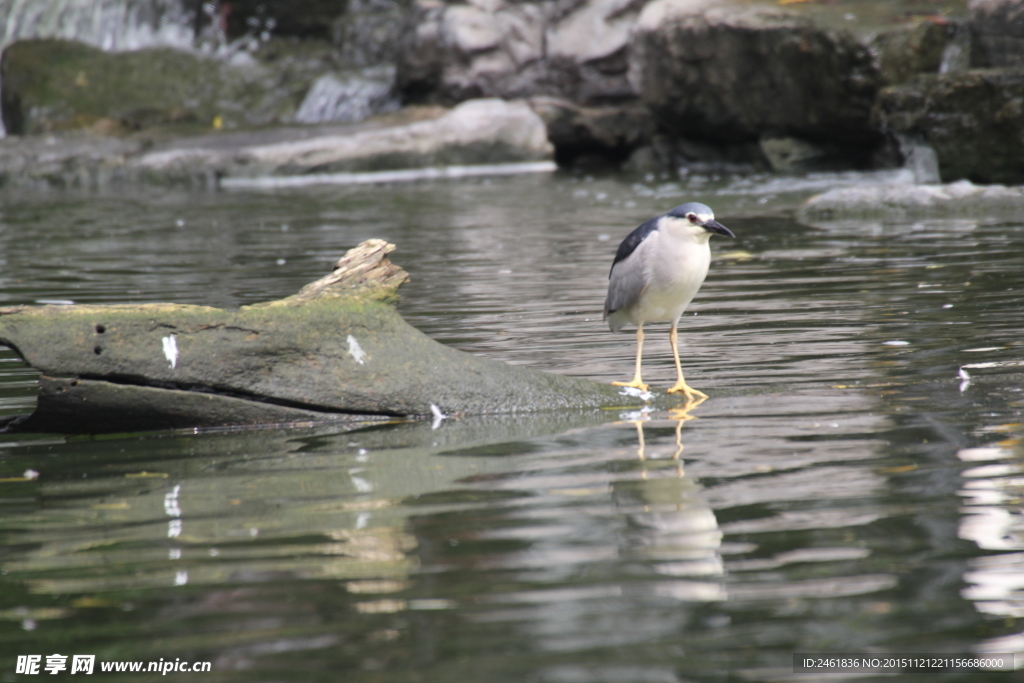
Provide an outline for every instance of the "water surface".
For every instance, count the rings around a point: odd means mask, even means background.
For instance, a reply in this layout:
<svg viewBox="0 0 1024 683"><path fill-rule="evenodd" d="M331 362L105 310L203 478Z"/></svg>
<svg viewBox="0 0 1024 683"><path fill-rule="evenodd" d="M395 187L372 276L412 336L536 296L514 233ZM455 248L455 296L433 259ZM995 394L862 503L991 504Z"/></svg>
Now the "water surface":
<svg viewBox="0 0 1024 683"><path fill-rule="evenodd" d="M211 194L155 192L7 196L0 211L0 306L58 300L89 303L170 301L228 307L285 297L325 273L344 250L371 236L397 243L392 259L411 273L399 310L415 326L448 345L503 361L603 381L628 378L632 370L633 334L612 335L600 319L608 268L618 241L637 224L686 200L705 201L739 239L715 241L711 275L679 326L687 380L712 398L693 410L558 414L376 425L350 431L329 427L83 436L2 435L0 443L0 679L13 681L16 654L97 654L97 661L209 660L207 680L486 681L603 681L790 680L793 652L1024 652L1024 524L1021 520L1024 386L1019 273L1024 272L1024 224L995 220L799 225L787 212L810 191L864 177L629 179L556 175L453 182ZM33 375L7 350L0 355L0 413L31 410ZM651 325L646 346L645 379L662 390L675 379L664 326Z"/></svg>

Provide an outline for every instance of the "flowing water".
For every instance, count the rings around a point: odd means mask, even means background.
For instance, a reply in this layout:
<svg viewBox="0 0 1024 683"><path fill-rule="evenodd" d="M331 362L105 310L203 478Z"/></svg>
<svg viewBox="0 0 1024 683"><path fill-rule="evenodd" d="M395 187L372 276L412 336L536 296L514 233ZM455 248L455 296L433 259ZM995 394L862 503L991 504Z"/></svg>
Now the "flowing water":
<svg viewBox="0 0 1024 683"><path fill-rule="evenodd" d="M412 324L446 344L499 360L606 382L632 374L633 335L609 333L600 318L607 273L618 240L642 221L686 200L705 201L739 239L715 241L711 275L680 325L686 379L712 397L692 410L523 415L378 425L346 432L336 427L157 432L103 437L0 434L0 681L16 680L17 655L96 654L96 671L109 662L211 662L210 673L167 675L188 680L289 681L791 681L794 653L1013 653L1024 654L1024 445L1024 312L1019 293L1024 265L1024 223L993 220L799 225L789 211L806 192L866 176L688 178L678 182L536 174L502 179L209 194L158 192L6 196L0 214L0 304L149 302L168 301L229 307L284 297L325 273L344 250L371 236L397 243L392 259L412 274L399 309ZM0 355L0 414L31 411L34 376L7 350ZM649 326L644 378L662 389L675 378L664 326ZM151 680L157 674L121 674L115 680ZM946 674L944 680L977 680L977 674ZM900 680L937 680L935 673Z"/></svg>

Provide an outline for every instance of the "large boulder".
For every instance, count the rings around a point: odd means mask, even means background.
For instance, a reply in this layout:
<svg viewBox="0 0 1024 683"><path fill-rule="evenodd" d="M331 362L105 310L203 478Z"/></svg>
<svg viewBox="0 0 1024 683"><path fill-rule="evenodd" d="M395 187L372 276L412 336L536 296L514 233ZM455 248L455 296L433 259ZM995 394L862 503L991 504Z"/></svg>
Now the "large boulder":
<svg viewBox="0 0 1024 683"><path fill-rule="evenodd" d="M175 126L186 129L263 125L292 118L298 101L310 85L312 74L302 79L294 68L280 75L289 77L280 79L275 71L253 62L241 66L199 54L171 48L154 48L125 53L109 53L78 42L47 39L20 41L5 47L0 65L3 122L8 133L22 135L86 128L126 132L157 126Z"/></svg>
<svg viewBox="0 0 1024 683"><path fill-rule="evenodd" d="M959 45L957 41L969 36L969 28L953 22L920 19L879 32L869 44L875 54L880 72L881 82L885 85L902 83L919 74L926 73L939 73L943 68L951 70L952 50L961 51L964 67L969 59L969 45Z"/></svg>
<svg viewBox="0 0 1024 683"><path fill-rule="evenodd" d="M1024 188L996 185L980 186L964 180L948 184L928 184L900 183L881 185L866 185L833 189L808 199L797 211L796 217L802 224L817 225L838 221L887 220L909 220L927 218L975 218L980 215L1014 217L1019 216L1024 209Z"/></svg>
<svg viewBox="0 0 1024 683"><path fill-rule="evenodd" d="M212 174L220 178L267 176L286 176L319 173L362 172L425 167L526 162L550 159L552 151L543 121L523 102L506 102L495 98L465 102L449 111L439 109L427 110L423 119L389 125L379 122L335 129L323 128L316 133L264 135L238 134L179 140L156 147L127 161L121 169L122 176L162 181L192 181Z"/></svg>
<svg viewBox="0 0 1024 683"><path fill-rule="evenodd" d="M969 4L970 20L974 41L972 63L981 67L1024 66L1024 2L1020 0L972 0Z"/></svg>
<svg viewBox="0 0 1024 683"><path fill-rule="evenodd" d="M0 187L59 188L79 188L96 189L109 185L121 164L144 149L144 144L139 140L89 134L78 132L52 136L10 136L0 139Z"/></svg>
<svg viewBox="0 0 1024 683"><path fill-rule="evenodd" d="M979 183L1024 184L1024 69L983 69L928 76L920 76L905 84L882 89L873 117L879 127L903 137L928 144L935 150L941 179L947 182L964 179Z"/></svg>
<svg viewBox="0 0 1024 683"><path fill-rule="evenodd" d="M470 98L495 96L509 98L537 95L555 95L583 105L620 101L634 96L626 77L629 32L645 0L587 0L563 3L474 0L469 4L444 4L435 0L418 0L398 53L398 87L407 101L455 102Z"/></svg>
<svg viewBox="0 0 1024 683"><path fill-rule="evenodd" d="M556 151L556 160L563 166L575 163L592 163L596 160L618 162L624 161L633 150L648 143L654 135L654 123L648 111L638 103L626 103L615 106L582 107L563 99L547 96L530 98L529 104L546 124L548 137Z"/></svg>
<svg viewBox="0 0 1024 683"><path fill-rule="evenodd" d="M627 78L629 41L631 31L647 0L587 0L570 4L571 10L562 14L554 14L549 20L545 38L546 53L552 85L561 93L583 104L635 99L635 94Z"/></svg>
<svg viewBox="0 0 1024 683"><path fill-rule="evenodd" d="M527 163L532 170L549 167L552 151L542 119L525 103L490 99L466 102L449 111L439 107L413 107L363 123L310 127L285 127L181 137L157 142L137 138L104 137L78 132L49 136L11 137L0 141L0 185L28 185L98 187L120 183L174 184L213 189L236 178L403 170L431 167Z"/></svg>
<svg viewBox="0 0 1024 683"><path fill-rule="evenodd" d="M385 64L394 65L397 58L399 41L406 19L406 4L387 0L349 0L344 14L335 19L332 29L332 41L338 51L339 64L349 68L355 68Z"/></svg>
<svg viewBox="0 0 1024 683"><path fill-rule="evenodd" d="M679 136L733 143L765 137L794 137L812 142L827 141L857 148L880 140L870 123L870 112L880 79L869 50L851 34L819 28L809 20L795 14L768 7L694 0L656 0L645 7L635 26L630 45L629 79L638 95L651 110L663 130Z"/></svg>

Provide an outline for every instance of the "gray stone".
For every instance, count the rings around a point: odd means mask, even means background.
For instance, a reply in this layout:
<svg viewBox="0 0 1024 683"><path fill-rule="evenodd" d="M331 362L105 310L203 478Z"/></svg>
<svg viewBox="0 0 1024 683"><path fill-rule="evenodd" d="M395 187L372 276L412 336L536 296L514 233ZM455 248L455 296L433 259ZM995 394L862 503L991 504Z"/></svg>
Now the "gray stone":
<svg viewBox="0 0 1024 683"><path fill-rule="evenodd" d="M382 65L393 65L397 58L398 42L406 20L404 8L401 3L391 0L349 0L345 12L336 19L332 27L332 40L338 51L338 61L344 68L353 68Z"/></svg>
<svg viewBox="0 0 1024 683"><path fill-rule="evenodd" d="M663 134L655 138L655 146L661 158L670 160L669 168L682 173L749 173L764 169L765 161L759 141L754 140L725 143L694 137L668 136Z"/></svg>
<svg viewBox="0 0 1024 683"><path fill-rule="evenodd" d="M920 19L906 25L892 28L877 34L871 42L871 48L876 52L882 84L888 85L901 83L920 73L938 73L942 67L944 57L960 31L967 35L968 29L953 23L940 23L926 19Z"/></svg>
<svg viewBox="0 0 1024 683"><path fill-rule="evenodd" d="M874 219L909 219L929 217L960 218L975 218L980 215L991 216L1019 216L1024 209L1024 187L978 186L966 180L953 183L928 185L906 184L867 186L834 189L807 200L797 212L797 217L802 223L815 225L832 221Z"/></svg>
<svg viewBox="0 0 1024 683"><path fill-rule="evenodd" d="M496 99L482 99L465 102L437 117L398 125L371 124L336 130L324 129L315 135L303 134L272 140L248 134L178 141L154 148L127 161L122 172L128 177L168 181L184 181L213 172L222 177L244 177L342 172L356 172L434 166L520 162L550 159L552 151L543 122L525 102L507 102Z"/></svg>
<svg viewBox="0 0 1024 683"><path fill-rule="evenodd" d="M647 0L591 0L579 4L571 11L562 16L549 21L546 33L546 54L552 83L558 93L582 103L598 103L631 99L636 97L627 77L629 39L631 30Z"/></svg>
<svg viewBox="0 0 1024 683"><path fill-rule="evenodd" d="M760 6L724 4L705 0L656 0L644 8L633 30L630 54L629 79L644 103L651 109L662 129L674 134L730 143L770 136L792 136L814 142L827 140L857 148L880 140L868 121L880 78L867 48L849 33L823 30L798 15Z"/></svg>
<svg viewBox="0 0 1024 683"><path fill-rule="evenodd" d="M670 174L664 177L673 177L677 174L690 174L750 173L765 170L768 163L758 141L745 141L733 144L712 143L702 139L671 136L657 131L652 137L651 144L640 147L629 158L624 166L624 170L646 174Z"/></svg>
<svg viewBox="0 0 1024 683"><path fill-rule="evenodd" d="M935 150L941 179L948 182L965 178L977 183L1024 183L1024 69L985 69L930 76L920 76L904 84L883 89L880 93L874 114L875 123L882 129L926 143Z"/></svg>
<svg viewBox="0 0 1024 683"><path fill-rule="evenodd" d="M982 67L1024 66L1024 3L1020 0L973 0L969 3L970 21L974 38L973 65Z"/></svg>
<svg viewBox="0 0 1024 683"><path fill-rule="evenodd" d="M760 144L761 149L773 170L780 172L791 172L812 169L827 156L827 152L820 146L795 138L766 137L761 139Z"/></svg>
<svg viewBox="0 0 1024 683"><path fill-rule="evenodd" d="M556 160L562 165L568 165L581 158L595 156L612 161L622 161L635 149L649 142L654 132L653 120L646 109L637 103L625 104L618 106L582 107L562 99L542 96L529 99L530 105L546 124L548 137L556 150Z"/></svg>
<svg viewBox="0 0 1024 683"><path fill-rule="evenodd" d="M141 141L117 137L99 136L78 132L52 136L16 136L0 139L0 187L55 188L71 188L98 189L109 185L116 171L125 159L141 152L145 147Z"/></svg>
<svg viewBox="0 0 1024 683"><path fill-rule="evenodd" d="M385 66L364 69L358 72L341 74L325 74L315 81L295 113L294 120L299 123L312 124L334 122L357 122L378 114L399 109L399 102L393 91L394 69Z"/></svg>
<svg viewBox="0 0 1024 683"><path fill-rule="evenodd" d="M138 183L172 184L214 189L221 178L296 175L319 173L377 171L456 165L496 164L550 160L552 153L544 122L525 103L491 99L466 102L449 111L439 107L413 107L362 123L325 125L314 127L285 127L177 138L157 142L136 137L107 138L80 132L50 136L11 137L0 141L0 186L103 187L113 184Z"/></svg>
<svg viewBox="0 0 1024 683"><path fill-rule="evenodd" d="M411 22L401 41L398 62L398 87L407 100L451 103L470 98L494 96L512 98L534 95L554 95L582 104L598 104L634 98L626 76L629 32L645 0L592 0L572 3L480 1L466 5L445 5L433 0L420 0L413 7Z"/></svg>

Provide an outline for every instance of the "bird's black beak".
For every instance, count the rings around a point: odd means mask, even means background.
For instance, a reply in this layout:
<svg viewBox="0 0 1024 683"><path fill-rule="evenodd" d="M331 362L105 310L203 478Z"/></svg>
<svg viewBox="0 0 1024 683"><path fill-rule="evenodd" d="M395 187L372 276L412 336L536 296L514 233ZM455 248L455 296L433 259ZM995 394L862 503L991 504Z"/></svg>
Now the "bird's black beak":
<svg viewBox="0 0 1024 683"><path fill-rule="evenodd" d="M723 225L712 219L703 224L703 228L710 232L721 235L736 239L733 232Z"/></svg>

